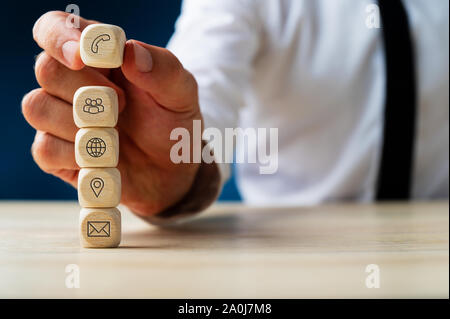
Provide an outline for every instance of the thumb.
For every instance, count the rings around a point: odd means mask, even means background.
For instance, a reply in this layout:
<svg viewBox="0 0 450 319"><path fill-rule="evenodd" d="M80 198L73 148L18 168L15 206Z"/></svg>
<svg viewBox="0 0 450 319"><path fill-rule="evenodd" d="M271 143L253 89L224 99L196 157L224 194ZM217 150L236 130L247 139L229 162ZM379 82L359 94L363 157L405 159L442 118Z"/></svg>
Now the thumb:
<svg viewBox="0 0 450 319"><path fill-rule="evenodd" d="M122 71L127 80L148 93L161 105L173 111L181 112L190 111L197 103L198 98L197 91L197 85L193 76L186 70L183 67L179 60L167 49L146 44L142 42L134 40L128 40L125 47L124 58L122 66Z"/></svg>

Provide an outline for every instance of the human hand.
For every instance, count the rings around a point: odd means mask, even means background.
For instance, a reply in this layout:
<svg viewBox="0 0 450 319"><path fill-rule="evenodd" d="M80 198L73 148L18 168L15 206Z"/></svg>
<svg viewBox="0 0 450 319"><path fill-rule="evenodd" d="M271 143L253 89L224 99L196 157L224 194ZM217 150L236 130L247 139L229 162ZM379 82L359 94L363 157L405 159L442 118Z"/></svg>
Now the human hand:
<svg viewBox="0 0 450 319"><path fill-rule="evenodd" d="M123 66L117 69L99 69L85 66L80 58L79 43L81 32L88 25L96 22L80 18L80 29L66 27L67 13L52 11L41 16L35 24L33 30L33 36L38 45L44 50L37 58L35 66L36 79L41 87L28 93L22 100L22 108L25 119L37 130L32 147L32 154L35 161L43 171L54 175L76 187L79 169L75 161L74 148L75 135L78 129L74 124L72 112L72 98L78 87L94 85L107 86L116 89L119 99L119 118L117 128L120 140L120 151L118 168L122 177L122 203L141 216L154 215L175 204L186 194L191 187L199 167L199 163L173 163L170 158L170 150L175 141L168 139L173 128L182 127L188 129L192 136L193 120L201 120L196 82L194 78L170 51L134 40L128 40L125 45Z"/></svg>

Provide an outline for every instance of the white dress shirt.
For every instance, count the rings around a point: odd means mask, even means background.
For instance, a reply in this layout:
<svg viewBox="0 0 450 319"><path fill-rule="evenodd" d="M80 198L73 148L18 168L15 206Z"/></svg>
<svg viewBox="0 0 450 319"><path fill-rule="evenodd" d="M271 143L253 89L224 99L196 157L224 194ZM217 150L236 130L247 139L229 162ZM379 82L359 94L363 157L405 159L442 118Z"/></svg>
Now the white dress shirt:
<svg viewBox="0 0 450 319"><path fill-rule="evenodd" d="M198 81L200 104L206 127L278 128L279 140L278 171L271 175L259 174L259 164L237 164L237 184L245 202L256 205L275 204L311 205L323 202L348 200L369 201L374 200L382 143L385 90L385 62L381 29L367 27L367 6L374 1L336 0L188 0L183 3L182 13L176 24L176 30L168 46ZM418 103L418 109L412 192L412 198L449 198L449 3L445 0L405 0L405 4L411 27L416 60ZM221 165L222 184L228 177L226 165ZM242 152L244 145L237 144L236 152ZM402 123L398 123L398 129L402 129Z"/></svg>

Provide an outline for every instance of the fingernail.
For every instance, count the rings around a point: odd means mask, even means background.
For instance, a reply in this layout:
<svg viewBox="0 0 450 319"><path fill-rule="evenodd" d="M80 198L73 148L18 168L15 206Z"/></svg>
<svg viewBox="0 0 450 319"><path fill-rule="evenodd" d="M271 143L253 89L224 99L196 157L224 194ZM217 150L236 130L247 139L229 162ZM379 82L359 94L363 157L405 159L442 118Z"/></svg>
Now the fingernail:
<svg viewBox="0 0 450 319"><path fill-rule="evenodd" d="M145 48L135 42L133 42L133 46L135 62L136 68L141 72L149 72L152 70L153 64L153 60L151 55L149 51Z"/></svg>
<svg viewBox="0 0 450 319"><path fill-rule="evenodd" d="M72 65L75 59L75 57L78 51L78 43L79 42L70 40L70 41L65 42L62 47L62 51L64 58L70 67L71 64Z"/></svg>

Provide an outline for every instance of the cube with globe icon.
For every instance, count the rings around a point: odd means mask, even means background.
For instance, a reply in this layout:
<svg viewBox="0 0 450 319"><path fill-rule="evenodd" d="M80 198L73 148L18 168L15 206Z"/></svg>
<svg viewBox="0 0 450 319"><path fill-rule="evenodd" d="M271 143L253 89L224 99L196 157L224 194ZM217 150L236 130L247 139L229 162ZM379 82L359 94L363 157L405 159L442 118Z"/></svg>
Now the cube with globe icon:
<svg viewBox="0 0 450 319"><path fill-rule="evenodd" d="M118 163L119 153L118 133L116 129L112 128L83 128L78 131L75 138L75 158L79 167L116 167Z"/></svg>

